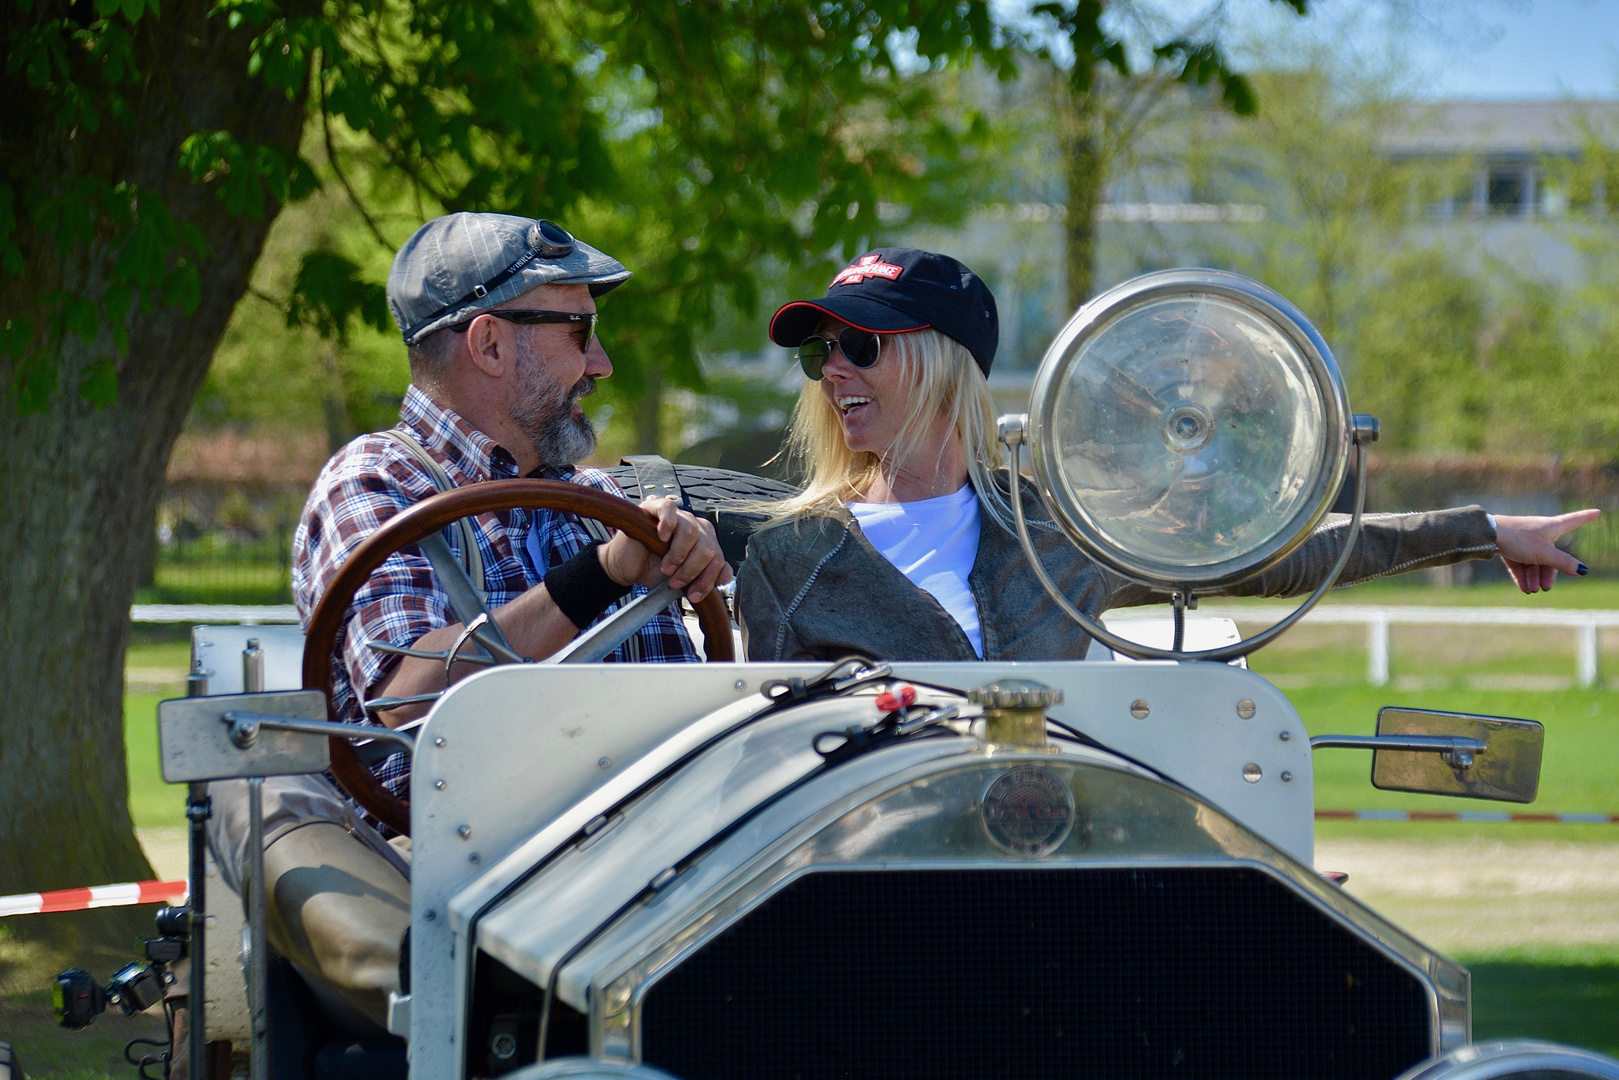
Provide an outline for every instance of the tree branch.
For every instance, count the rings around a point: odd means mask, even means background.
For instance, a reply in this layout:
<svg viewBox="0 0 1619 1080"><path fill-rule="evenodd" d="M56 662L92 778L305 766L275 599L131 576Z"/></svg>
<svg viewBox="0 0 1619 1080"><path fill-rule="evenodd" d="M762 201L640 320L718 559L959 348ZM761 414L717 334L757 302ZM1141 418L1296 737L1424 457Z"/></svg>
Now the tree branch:
<svg viewBox="0 0 1619 1080"><path fill-rule="evenodd" d="M323 137L330 167L353 205L377 242L386 250L393 251L397 248L384 235L362 202L339 164L331 130L324 78L317 67L317 82L319 90Z"/></svg>

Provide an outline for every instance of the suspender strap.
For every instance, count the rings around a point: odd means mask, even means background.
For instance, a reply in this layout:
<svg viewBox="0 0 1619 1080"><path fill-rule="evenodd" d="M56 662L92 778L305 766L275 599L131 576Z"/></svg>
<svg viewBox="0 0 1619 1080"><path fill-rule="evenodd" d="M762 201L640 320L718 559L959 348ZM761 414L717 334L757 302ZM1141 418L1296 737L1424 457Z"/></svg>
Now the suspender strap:
<svg viewBox="0 0 1619 1080"><path fill-rule="evenodd" d="M414 436L399 427L377 433L390 439L407 451L428 474L439 492L447 492L455 488L443 467ZM453 528L458 535L463 569L479 591L481 600L487 595L482 559L476 540L476 533L472 520L463 518L446 528L446 534Z"/></svg>

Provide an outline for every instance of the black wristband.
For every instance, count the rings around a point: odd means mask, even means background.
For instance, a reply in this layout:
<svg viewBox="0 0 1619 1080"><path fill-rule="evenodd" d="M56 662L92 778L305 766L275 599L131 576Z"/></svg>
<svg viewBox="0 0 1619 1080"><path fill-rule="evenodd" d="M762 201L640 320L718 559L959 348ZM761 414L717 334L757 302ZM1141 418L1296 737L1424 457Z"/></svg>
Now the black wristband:
<svg viewBox="0 0 1619 1080"><path fill-rule="evenodd" d="M549 595L558 608L576 627L583 629L591 623L608 607L629 593L633 587L617 584L602 567L597 551L601 545L600 541L589 544L577 554L547 572L543 580Z"/></svg>

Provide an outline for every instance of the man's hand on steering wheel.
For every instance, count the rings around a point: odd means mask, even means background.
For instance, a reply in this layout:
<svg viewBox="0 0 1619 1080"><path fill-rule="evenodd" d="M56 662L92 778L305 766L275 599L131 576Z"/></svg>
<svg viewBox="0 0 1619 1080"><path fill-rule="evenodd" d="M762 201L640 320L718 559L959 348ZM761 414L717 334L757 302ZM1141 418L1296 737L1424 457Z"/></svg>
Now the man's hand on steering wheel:
<svg viewBox="0 0 1619 1080"><path fill-rule="evenodd" d="M699 602L717 586L733 580L732 568L726 563L711 522L679 509L674 499L665 497L642 501L641 508L656 517L657 536L669 545L667 553L657 557L622 531L597 550L604 571L618 584L654 587L667 578L671 586L684 591L693 603Z"/></svg>

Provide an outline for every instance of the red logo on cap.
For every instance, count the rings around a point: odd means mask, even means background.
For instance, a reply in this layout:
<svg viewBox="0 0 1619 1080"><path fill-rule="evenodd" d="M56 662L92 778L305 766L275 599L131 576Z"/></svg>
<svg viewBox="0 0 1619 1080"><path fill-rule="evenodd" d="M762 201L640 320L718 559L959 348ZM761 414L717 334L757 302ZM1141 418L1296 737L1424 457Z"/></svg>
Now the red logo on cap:
<svg viewBox="0 0 1619 1080"><path fill-rule="evenodd" d="M839 273L830 284L828 288L844 284L859 284L869 277L880 277L892 280L900 276L902 269L899 265L882 262L879 255L873 254L862 257Z"/></svg>

